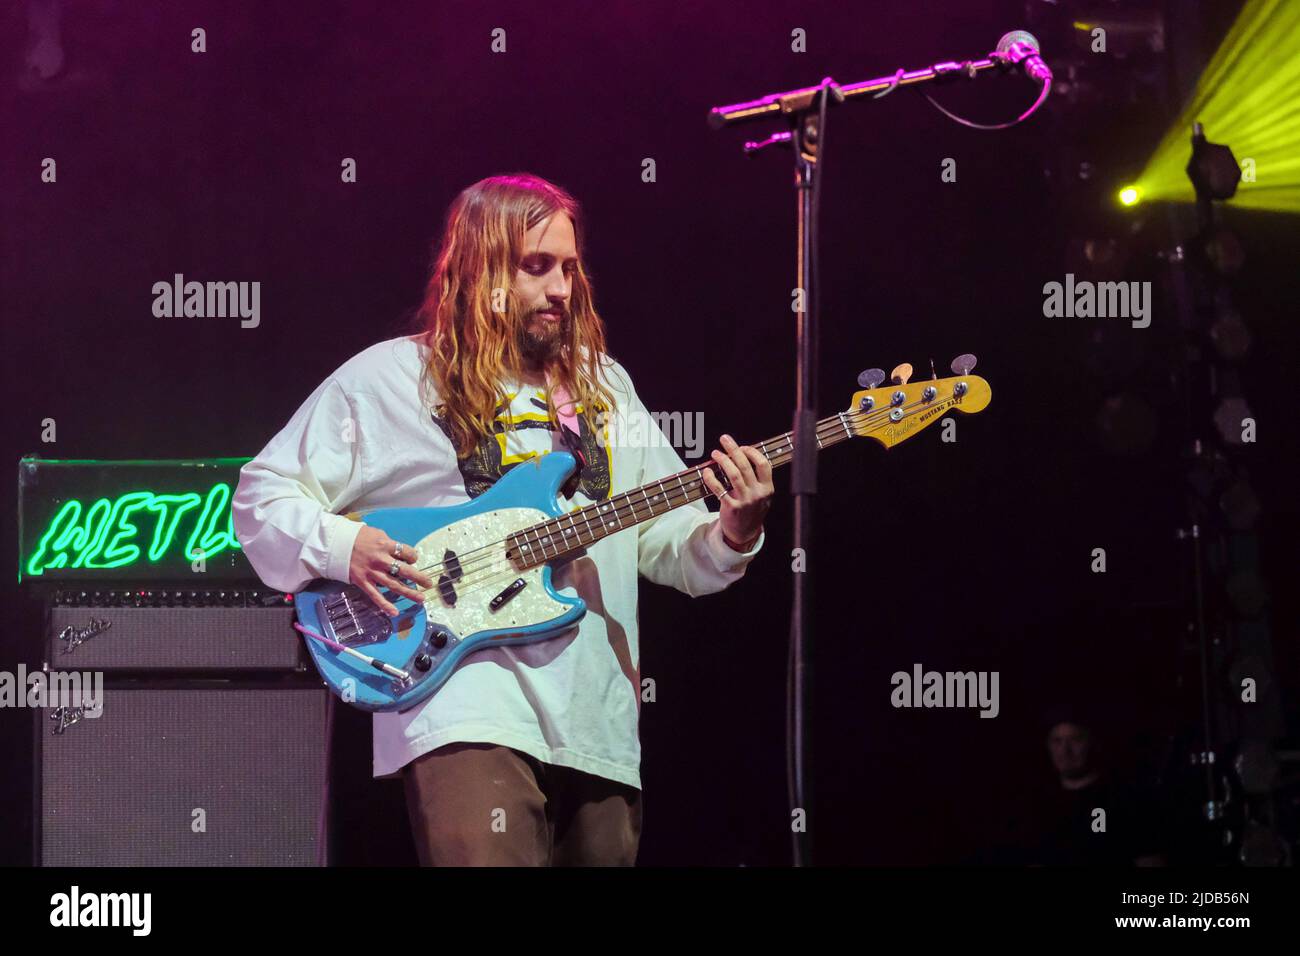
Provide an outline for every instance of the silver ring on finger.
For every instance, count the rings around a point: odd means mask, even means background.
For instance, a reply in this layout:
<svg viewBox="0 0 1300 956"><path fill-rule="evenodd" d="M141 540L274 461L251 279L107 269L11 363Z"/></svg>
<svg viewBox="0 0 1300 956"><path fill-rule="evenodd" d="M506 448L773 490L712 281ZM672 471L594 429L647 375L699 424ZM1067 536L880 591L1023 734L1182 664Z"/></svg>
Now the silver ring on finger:
<svg viewBox="0 0 1300 956"><path fill-rule="evenodd" d="M392 557L399 559L401 558L402 550L403 545L399 543L395 543L392 553L391 552Z"/></svg>
<svg viewBox="0 0 1300 956"><path fill-rule="evenodd" d="M395 579L399 579L400 571L400 566L398 562L394 562L390 567L389 571L389 575Z"/></svg>

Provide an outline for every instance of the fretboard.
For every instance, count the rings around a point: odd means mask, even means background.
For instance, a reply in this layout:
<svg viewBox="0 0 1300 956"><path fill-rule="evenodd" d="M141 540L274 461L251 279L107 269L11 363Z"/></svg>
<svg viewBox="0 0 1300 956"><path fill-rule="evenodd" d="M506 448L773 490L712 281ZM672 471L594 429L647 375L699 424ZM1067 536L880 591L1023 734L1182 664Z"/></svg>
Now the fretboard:
<svg viewBox="0 0 1300 956"><path fill-rule="evenodd" d="M607 536L639 524L711 494L702 477L703 470L718 467L711 460L677 473L514 533L507 540L509 558L521 570L539 565L588 546ZM847 413L840 413L818 421L815 431L816 446L819 450L854 436ZM793 434L786 432L753 446L775 467L786 464L793 456Z"/></svg>

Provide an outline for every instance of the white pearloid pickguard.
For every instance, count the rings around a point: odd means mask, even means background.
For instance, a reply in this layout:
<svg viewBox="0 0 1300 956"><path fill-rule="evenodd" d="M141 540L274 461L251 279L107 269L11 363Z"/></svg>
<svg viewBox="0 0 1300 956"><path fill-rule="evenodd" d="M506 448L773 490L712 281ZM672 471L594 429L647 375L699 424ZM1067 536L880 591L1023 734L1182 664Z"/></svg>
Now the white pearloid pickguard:
<svg viewBox="0 0 1300 956"><path fill-rule="evenodd" d="M432 623L445 625L463 640L481 631L509 628L523 629L550 621L568 612L572 607L551 599L542 582L543 566L519 572L508 559L506 538L512 533L547 520L550 516L539 510L528 508L504 508L468 517L432 533L416 544L421 556L417 567L425 568L436 584L425 601L426 614ZM436 586L445 553L449 548L459 557L464 576L454 584L458 599L453 607L445 603ZM519 577L527 583L515 596L494 613L489 602Z"/></svg>

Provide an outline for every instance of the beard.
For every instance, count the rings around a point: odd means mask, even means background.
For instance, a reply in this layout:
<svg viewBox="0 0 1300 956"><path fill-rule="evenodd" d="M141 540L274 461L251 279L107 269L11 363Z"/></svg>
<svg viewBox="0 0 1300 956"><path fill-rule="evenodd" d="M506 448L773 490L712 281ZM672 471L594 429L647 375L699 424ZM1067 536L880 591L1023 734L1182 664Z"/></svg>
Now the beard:
<svg viewBox="0 0 1300 956"><path fill-rule="evenodd" d="M537 315L538 310L534 310L526 315L518 327L517 343L521 356L529 365L539 368L544 368L560 357L564 345L567 340L571 319L567 310L558 322L541 317Z"/></svg>

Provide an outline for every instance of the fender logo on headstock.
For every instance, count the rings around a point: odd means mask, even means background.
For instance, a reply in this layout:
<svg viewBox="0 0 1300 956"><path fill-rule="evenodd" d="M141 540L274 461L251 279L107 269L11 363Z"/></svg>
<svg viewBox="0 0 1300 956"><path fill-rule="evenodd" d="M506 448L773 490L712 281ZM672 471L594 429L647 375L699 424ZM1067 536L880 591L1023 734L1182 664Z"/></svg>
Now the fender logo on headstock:
<svg viewBox="0 0 1300 956"><path fill-rule="evenodd" d="M868 388L855 394L846 416L846 424L855 434L875 438L888 448L908 438L932 424L947 412L977 413L988 405L991 393L987 382L980 377L969 374L969 366L974 365L972 356L965 356L961 374L953 377L913 383L898 381L888 386ZM871 370L859 379L868 384L880 382L884 374L878 370Z"/></svg>

